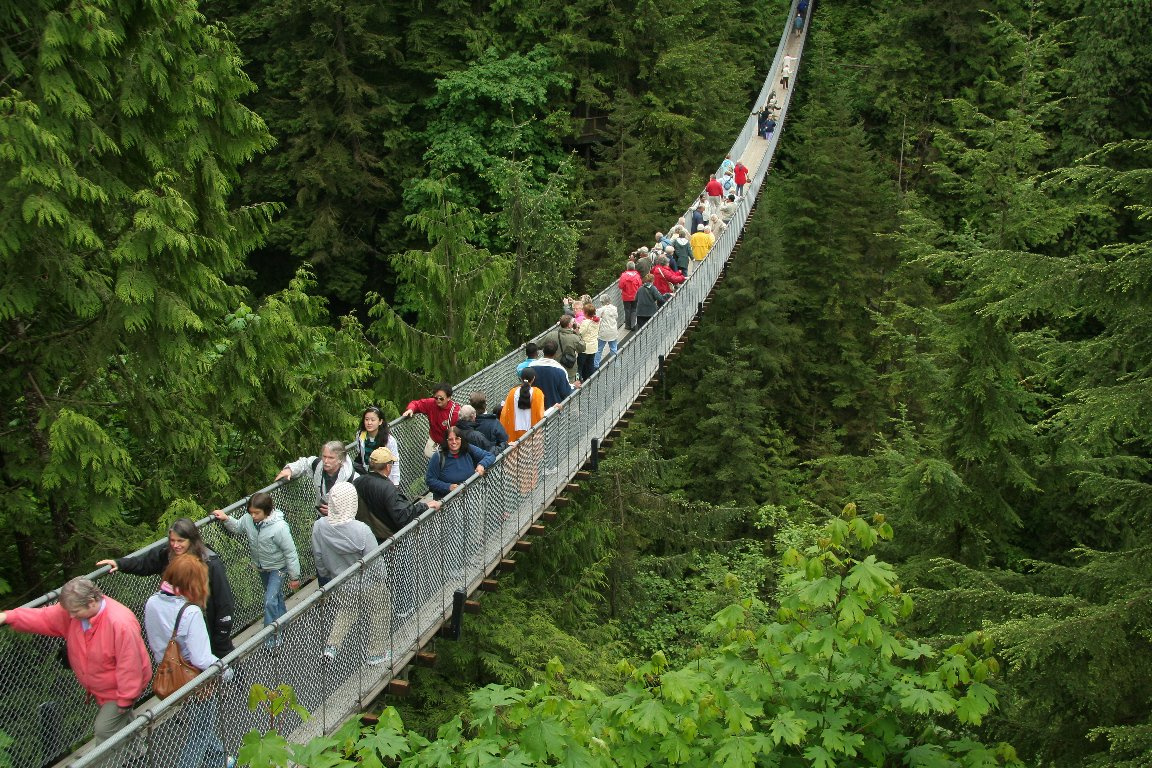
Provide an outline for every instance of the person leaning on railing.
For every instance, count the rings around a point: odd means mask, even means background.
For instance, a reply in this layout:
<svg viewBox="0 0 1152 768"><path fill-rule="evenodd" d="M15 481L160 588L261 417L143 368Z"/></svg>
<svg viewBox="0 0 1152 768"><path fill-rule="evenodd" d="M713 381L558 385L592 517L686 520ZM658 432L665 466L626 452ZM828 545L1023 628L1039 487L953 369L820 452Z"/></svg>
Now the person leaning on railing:
<svg viewBox="0 0 1152 768"><path fill-rule="evenodd" d="M426 475L426 482L435 499L441 499L466 481L474 474L483 475L486 469L495 460L495 456L475 446L469 445L461 430L455 425L449 428L439 452L433 455L429 460Z"/></svg>
<svg viewBox="0 0 1152 768"><path fill-rule="evenodd" d="M179 518L172 523L168 530L168 547L155 546L137 555L97 561L96 566L109 566L111 573L116 571L139 576L160 575L172 559L184 553L194 554L204 562L208 569L209 595L205 611L205 619L213 653L216 657L224 657L234 649L231 635L235 600L223 561L205 545L199 529L193 521L187 518Z"/></svg>
<svg viewBox="0 0 1152 768"><path fill-rule="evenodd" d="M429 437L424 450L425 457L429 458L433 456L439 444L443 442L447 429L458 421L460 405L452 401L453 387L447 383L439 383L434 388L432 397L410 401L402 414L403 418L411 418L417 413L425 414L429 424Z"/></svg>
<svg viewBox="0 0 1152 768"><path fill-rule="evenodd" d="M311 471L315 495L315 507L319 516L327 515L328 494L335 483L342 480L351 481L356 474L344 444L336 439L324 443L320 456L302 457L286 465L275 477L273 481L287 480Z"/></svg>
<svg viewBox="0 0 1152 768"><path fill-rule="evenodd" d="M214 510L212 514L231 536L245 536L248 540L252 562L259 572L264 589L264 626L270 625L287 612L282 587L286 573L291 590L300 589L300 567L298 554L287 523L281 510L275 509L271 495L265 492L258 492L251 496L248 503L248 512L237 521L221 510ZM272 635L265 643L270 651L282 643L279 635Z"/></svg>
<svg viewBox="0 0 1152 768"><path fill-rule="evenodd" d="M428 510L439 510L442 502L431 500L411 500L389 480L391 470L396 458L388 448L378 448L369 457L371 472L356 479L353 484L358 497L357 520L367 524L378 544L392 536ZM416 606L416 588L404 578L392 579L393 605L401 617L406 617ZM394 550L396 572L406 575L414 574L420 566L414 559L414 549L402 546ZM431 460L438 461L440 453Z"/></svg>
<svg viewBox="0 0 1152 768"><path fill-rule="evenodd" d="M18 608L0 613L0 625L7 625L18 632L64 638L70 665L79 683L95 700L99 708L94 724L94 744L99 744L127 725L133 718L132 707L150 681L152 672L148 651L143 642L140 624L131 610L110 597L104 596L96 584L87 578L76 577L61 588L59 603L41 608Z"/></svg>
<svg viewBox="0 0 1152 768"><path fill-rule="evenodd" d="M159 590L146 601L144 614L146 634L153 659L159 665L170 641L174 640L185 663L201 671L220 661L211 651L203 613L209 589L207 568L202 560L190 553L173 557L165 569ZM175 768L199 768L204 765L232 768L236 762L234 757L227 755L217 725L219 718L217 697L208 688L185 699L180 719L188 726L188 736ZM220 679L231 680L234 671L226 667Z"/></svg>
<svg viewBox="0 0 1152 768"><path fill-rule="evenodd" d="M381 543L428 509L440 509L440 501L412 501L390 481L390 474L396 460L395 455L387 448L377 448L369 458L371 472L356 478L353 484L360 500L356 518L366 524L372 532L377 542ZM437 463L438 457L434 456L432 461Z"/></svg>

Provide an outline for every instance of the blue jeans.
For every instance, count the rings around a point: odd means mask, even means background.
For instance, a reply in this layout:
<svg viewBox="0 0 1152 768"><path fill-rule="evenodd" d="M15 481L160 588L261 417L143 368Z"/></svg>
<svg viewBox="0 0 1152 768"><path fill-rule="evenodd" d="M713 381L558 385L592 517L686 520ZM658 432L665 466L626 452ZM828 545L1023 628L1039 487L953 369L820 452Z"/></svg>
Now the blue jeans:
<svg viewBox="0 0 1152 768"><path fill-rule="evenodd" d="M598 339L598 348L595 355L594 364L595 368L598 369L603 359L604 359L603 352L606 346L609 346L612 355L616 355L618 351L618 340L606 341L608 340Z"/></svg>
<svg viewBox="0 0 1152 768"><path fill-rule="evenodd" d="M177 768L224 768L227 756L217 728L218 706L215 694L209 694L208 699L201 699L196 693L185 699L183 715L188 724L188 740L181 751Z"/></svg>
<svg viewBox="0 0 1152 768"><path fill-rule="evenodd" d="M265 626L273 623L287 612L284 599L282 585L284 578L284 571L277 570L275 571L261 571L260 575L265 590L264 599L264 622Z"/></svg>

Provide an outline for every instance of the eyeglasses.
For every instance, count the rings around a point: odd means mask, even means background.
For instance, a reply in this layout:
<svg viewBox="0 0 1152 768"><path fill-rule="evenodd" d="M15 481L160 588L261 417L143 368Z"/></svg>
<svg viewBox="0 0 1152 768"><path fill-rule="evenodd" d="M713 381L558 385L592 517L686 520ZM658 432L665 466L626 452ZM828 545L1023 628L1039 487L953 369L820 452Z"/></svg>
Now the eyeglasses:
<svg viewBox="0 0 1152 768"><path fill-rule="evenodd" d="M437 395L433 397L436 402L446 402L448 398L445 396L441 395Z"/></svg>

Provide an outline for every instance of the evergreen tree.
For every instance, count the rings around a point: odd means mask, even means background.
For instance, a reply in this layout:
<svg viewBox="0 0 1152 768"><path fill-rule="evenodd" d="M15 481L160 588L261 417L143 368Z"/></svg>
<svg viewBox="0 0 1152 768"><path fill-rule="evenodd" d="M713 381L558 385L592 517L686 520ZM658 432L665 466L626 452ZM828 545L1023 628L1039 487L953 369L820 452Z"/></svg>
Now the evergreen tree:
<svg viewBox="0 0 1152 768"><path fill-rule="evenodd" d="M345 307L359 306L366 288L389 293L391 284L377 272L388 251L394 248L383 226L392 217L400 225L399 201L402 180L413 172L411 156L412 132L405 126L416 91L393 75L403 56L396 5L372 2L330 3L322 1L236 4L226 0L208 0L206 12L218 15L235 31L260 88L249 102L269 123L278 145L245 172L240 194L248 198L271 199L283 203L286 213L273 224L265 245L252 255L256 289L270 293L281 288L304 261L313 265L321 291Z"/></svg>
<svg viewBox="0 0 1152 768"><path fill-rule="evenodd" d="M788 321L803 333L796 353L799 379L788 382L799 389L785 395L798 406L789 423L806 445L824 444L820 433L831 433L837 443L849 439L848 450L859 450L859 439L874 434L880 417L873 371L869 362L875 351L871 338L876 313L895 262L892 243L880 234L896 228L896 189L870 146L866 134L846 106L851 82L820 65L832 52L821 45L806 55L812 57L799 116L788 133L787 150L764 201L774 221L770 251L763 258L777 258L786 265L791 305Z"/></svg>
<svg viewBox="0 0 1152 768"><path fill-rule="evenodd" d="M233 468L228 446L252 437L234 433L228 423L247 408L289 403L301 409L301 391L219 401L217 387L238 377L251 379L292 359L315 360L298 346L334 336L315 307L302 309L299 287L255 315L244 311L245 294L234 282L274 212L273 205L229 206L240 166L273 143L261 119L239 103L253 88L238 66L238 53L225 33L205 21L192 4L147 1L82 5L62 11L43 3L23 2L1 16L0 52L8 73L0 87L0 173L6 181L0 194L0 267L5 276L0 302L5 341L0 346L0 381L6 434L0 466L5 525L10 529L3 574L21 594L36 593L74 572L96 546L117 549L141 536L128 525L149 529L177 496L201 500L228 486ZM288 344L263 360L228 352L229 344L243 345L236 323L266 322ZM267 437L270 417L280 417L290 435L298 411L276 414L261 410L260 434ZM354 370L327 381L346 390Z"/></svg>
<svg viewBox="0 0 1152 768"><path fill-rule="evenodd" d="M498 242L514 256L509 292L513 302L509 312L508 337L513 340L529 338L555 322L563 299L571 285L580 239L585 223L575 218L580 207L574 162L569 158L545 179L536 181L527 161L498 161L490 172L500 204L498 216Z"/></svg>
<svg viewBox="0 0 1152 768"><path fill-rule="evenodd" d="M458 194L453 178L427 178L411 184L410 194L420 205L419 212L408 217L408 222L429 239L430 251L411 250L392 258L400 286L397 296L398 308L373 292L368 296L374 321L369 330L381 355L396 365L385 369L385 379L399 371L421 371L434 380L458 381L497 358L507 347L506 331L511 304L508 291L512 260L508 254L494 254L474 244L483 229L479 212L456 201ZM414 317L413 324L404 320L405 313Z"/></svg>

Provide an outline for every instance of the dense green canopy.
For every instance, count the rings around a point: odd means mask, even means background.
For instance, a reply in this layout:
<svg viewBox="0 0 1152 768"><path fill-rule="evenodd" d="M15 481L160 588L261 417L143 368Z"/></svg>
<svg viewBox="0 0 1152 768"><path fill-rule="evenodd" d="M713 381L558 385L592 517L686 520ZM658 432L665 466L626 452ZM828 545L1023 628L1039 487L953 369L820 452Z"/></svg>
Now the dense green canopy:
<svg viewBox="0 0 1152 768"><path fill-rule="evenodd" d="M927 659L958 655L983 688L916 693L939 666L916 665L906 701L922 730L884 764L979 765L1008 761L1080 768L1152 764L1152 617L1147 562L1152 470L1152 225L1152 3L828 0L817 5L778 159L736 263L668 376L668 400L650 399L587 490L443 660L441 671L419 673L403 719L418 735L515 742L520 727L533 762L558 762L555 746L592 722L634 728L645 760L705 764L714 756L655 742L661 719L724 730L697 702L668 700L643 675L714 686L736 642L796 642L787 612L814 555L839 548L824 524L853 502L855 527L896 532L878 545L871 586L895 599L896 576L917 610L884 629ZM745 119L787 12L787 4L568 0L487 3L176 0L12 1L0 8L0 527L0 585L17 604L109 555L154 538L167 519L227 502L270 480L282 460L351 431L365 398L401 404L433 378L459 378L552 320L562 295L601 287L698 189ZM883 717L875 689L820 724L833 742L809 745L813 721L762 708L746 735L790 765L826 765L816 747L844 757ZM536 718L558 684L551 658L590 687L575 696L584 724ZM862 630L868 614L849 605L834 623L837 639ZM483 704L525 719L496 723L477 715ZM728 732L714 748L750 753ZM618 676L618 657L643 680Z"/></svg>

